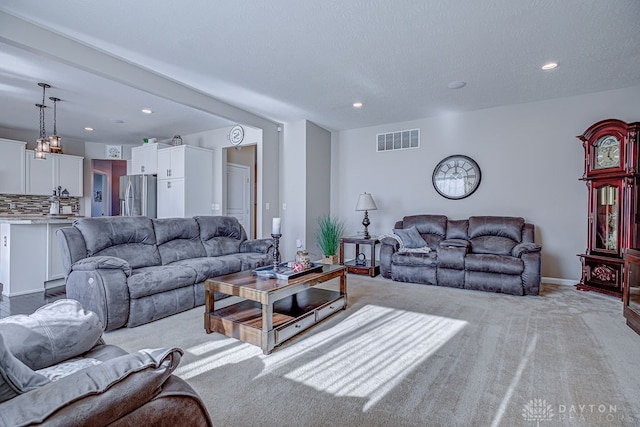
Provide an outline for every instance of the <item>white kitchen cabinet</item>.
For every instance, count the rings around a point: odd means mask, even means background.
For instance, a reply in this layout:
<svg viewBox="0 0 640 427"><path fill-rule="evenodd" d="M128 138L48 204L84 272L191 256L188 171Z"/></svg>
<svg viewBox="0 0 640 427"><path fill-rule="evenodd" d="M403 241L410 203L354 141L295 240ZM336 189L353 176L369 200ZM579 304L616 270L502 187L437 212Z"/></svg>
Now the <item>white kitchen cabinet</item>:
<svg viewBox="0 0 640 427"><path fill-rule="evenodd" d="M170 148L164 149L158 151L158 170L157 174L158 179L173 178L184 178L185 172L186 153L197 153L197 151L193 151L193 147L189 148L190 146L183 145Z"/></svg>
<svg viewBox="0 0 640 427"><path fill-rule="evenodd" d="M141 174L158 174L158 150L170 147L168 144L148 143L141 146L133 147L131 150L131 161L130 174L134 175Z"/></svg>
<svg viewBox="0 0 640 427"><path fill-rule="evenodd" d="M71 197L83 197L83 157L60 154L46 154L46 160L34 159L32 150L26 150L26 193L32 195L52 195L54 189L60 186L63 190L67 189Z"/></svg>
<svg viewBox="0 0 640 427"><path fill-rule="evenodd" d="M26 176L25 171L25 154L26 143L24 142L4 139L0 139L0 151L2 154L0 157L0 194L24 194L26 187L25 180Z"/></svg>
<svg viewBox="0 0 640 427"><path fill-rule="evenodd" d="M58 286L63 284L64 272L55 232L58 228L71 226L72 220L61 220L49 221L40 220L18 223L0 222L0 243L2 247L0 254L0 281L3 285L2 294L6 296L14 296L38 292L44 292L46 288Z"/></svg>
<svg viewBox="0 0 640 427"><path fill-rule="evenodd" d="M199 215L211 215L213 183L213 151L193 146L184 145L158 150L157 218L176 217L189 217Z"/></svg>

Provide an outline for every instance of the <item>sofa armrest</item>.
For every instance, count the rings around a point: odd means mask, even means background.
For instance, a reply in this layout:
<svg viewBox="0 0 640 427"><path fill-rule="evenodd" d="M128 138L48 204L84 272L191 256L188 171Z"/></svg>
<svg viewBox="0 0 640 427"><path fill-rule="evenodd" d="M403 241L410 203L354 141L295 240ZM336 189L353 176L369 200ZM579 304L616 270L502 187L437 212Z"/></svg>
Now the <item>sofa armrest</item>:
<svg viewBox="0 0 640 427"><path fill-rule="evenodd" d="M449 239L447 239L440 242L439 244L440 248L463 248L467 249L470 247L470 243L468 240L453 238Z"/></svg>
<svg viewBox="0 0 640 427"><path fill-rule="evenodd" d="M268 238L264 239L251 239L245 240L240 244L239 251L242 253L250 252L261 253L266 254L273 245L274 244L273 239Z"/></svg>
<svg viewBox="0 0 640 427"><path fill-rule="evenodd" d="M123 271L128 278L131 274L132 270L129 264L126 260L117 257L109 256L95 256L82 259L71 265L71 271L90 271L104 269L119 269Z"/></svg>
<svg viewBox="0 0 640 427"><path fill-rule="evenodd" d="M38 423L57 425L105 425L115 421L153 399L158 393L180 361L182 350L175 348L171 349L143 350L115 358L82 370L21 395L3 403L0 413L0 425L28 425Z"/></svg>
<svg viewBox="0 0 640 427"><path fill-rule="evenodd" d="M402 242L398 236L394 234L389 234L380 236L379 235L379 239L382 245L384 245L391 246L394 253L396 251L402 246Z"/></svg>
<svg viewBox="0 0 640 427"><path fill-rule="evenodd" d="M127 280L126 269L116 268L89 269L89 264L84 264L71 271L65 282L67 298L74 299L80 302L84 308L93 312L97 315L105 331L116 329L126 325L129 315L130 298Z"/></svg>
<svg viewBox="0 0 640 427"><path fill-rule="evenodd" d="M519 243L513 248L512 252L512 256L516 257L521 258L523 254L528 253L533 253L541 251L541 246L537 244L533 243Z"/></svg>

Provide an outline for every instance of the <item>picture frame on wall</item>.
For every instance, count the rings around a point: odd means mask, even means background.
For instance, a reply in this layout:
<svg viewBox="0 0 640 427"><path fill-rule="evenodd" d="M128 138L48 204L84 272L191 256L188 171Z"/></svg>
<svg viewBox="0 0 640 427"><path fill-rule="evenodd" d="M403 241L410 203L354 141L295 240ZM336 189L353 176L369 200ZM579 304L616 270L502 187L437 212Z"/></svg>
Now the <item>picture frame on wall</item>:
<svg viewBox="0 0 640 427"><path fill-rule="evenodd" d="M105 148L105 154L107 159L122 159L122 145L106 145Z"/></svg>

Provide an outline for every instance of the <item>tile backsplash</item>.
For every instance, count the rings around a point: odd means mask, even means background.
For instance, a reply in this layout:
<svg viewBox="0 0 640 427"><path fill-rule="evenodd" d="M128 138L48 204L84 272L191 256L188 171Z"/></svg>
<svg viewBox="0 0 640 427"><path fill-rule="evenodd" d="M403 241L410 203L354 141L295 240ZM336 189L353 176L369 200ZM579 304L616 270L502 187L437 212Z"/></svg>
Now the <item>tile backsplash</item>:
<svg viewBox="0 0 640 427"><path fill-rule="evenodd" d="M23 195L0 194L0 214L5 215L31 215L48 214L50 205L49 196ZM80 201L79 197L71 197L67 199L61 199L60 204L62 210L62 206L71 206L73 213L77 215Z"/></svg>

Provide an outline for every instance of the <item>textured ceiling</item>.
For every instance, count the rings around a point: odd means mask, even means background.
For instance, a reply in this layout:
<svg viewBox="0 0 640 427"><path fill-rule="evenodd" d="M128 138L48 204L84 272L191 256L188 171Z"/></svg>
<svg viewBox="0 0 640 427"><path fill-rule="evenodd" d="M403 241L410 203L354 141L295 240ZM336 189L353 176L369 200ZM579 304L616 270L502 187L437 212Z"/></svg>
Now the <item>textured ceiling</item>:
<svg viewBox="0 0 640 427"><path fill-rule="evenodd" d="M2 0L0 10L134 63L235 106L277 122L308 119L330 130L340 130L574 95L640 85L640 0L545 0L480 2L476 0L371 0L367 1L265 0L224 1L184 0L177 2L150 0L124 1L57 0L53 3L33 0ZM48 80L80 96L94 77L59 66L33 78ZM95 84L92 91L111 94L92 93L94 106L117 103L117 98L137 100L134 88ZM10 73L23 74L19 66L0 65L0 85L11 90ZM188 107L176 107L176 121L191 119ZM541 72L540 65L555 60L560 66L551 72ZM448 82L455 80L466 81L466 87L458 90L447 89ZM29 65L51 60L25 52ZM192 118L201 125L210 116L198 111ZM0 53L19 54L20 48L0 47ZM33 88L28 103L36 103L38 88ZM194 123L182 127L182 134L199 127ZM365 104L358 111L350 105L357 100ZM117 118L117 113L109 111L108 118ZM8 125L0 116L0 126ZM19 102L17 94L10 101Z"/></svg>

